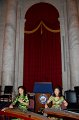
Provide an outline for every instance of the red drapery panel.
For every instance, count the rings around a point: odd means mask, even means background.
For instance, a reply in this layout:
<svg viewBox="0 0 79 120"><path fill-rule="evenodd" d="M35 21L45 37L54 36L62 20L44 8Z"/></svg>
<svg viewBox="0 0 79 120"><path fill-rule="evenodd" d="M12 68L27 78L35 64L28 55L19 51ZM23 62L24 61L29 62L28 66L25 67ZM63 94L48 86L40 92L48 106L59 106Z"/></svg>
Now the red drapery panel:
<svg viewBox="0 0 79 120"><path fill-rule="evenodd" d="M24 79L23 83L27 90L28 91L32 92L33 90L34 82L52 82L52 83L54 87L58 85L59 86L63 85L62 84L62 82L61 75L62 77L61 70L61 50L60 37L60 33L58 32L59 33L52 32L47 29L42 25L41 25L38 30L37 30L33 33L29 34L25 33L24 36ZM54 7L49 4L43 3L38 3L40 4L33 5L27 12L25 17L26 19L25 28L25 32L26 30L29 31L35 29L39 24L42 20L45 25L53 30L58 30L59 28L58 16L58 12Z"/></svg>

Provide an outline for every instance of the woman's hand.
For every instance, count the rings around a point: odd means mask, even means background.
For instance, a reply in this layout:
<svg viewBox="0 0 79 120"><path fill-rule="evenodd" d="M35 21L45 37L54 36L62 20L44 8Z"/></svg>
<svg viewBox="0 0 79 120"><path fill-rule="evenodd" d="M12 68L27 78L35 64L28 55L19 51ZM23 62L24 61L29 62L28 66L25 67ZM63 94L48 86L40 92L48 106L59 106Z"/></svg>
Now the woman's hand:
<svg viewBox="0 0 79 120"><path fill-rule="evenodd" d="M9 107L9 108L13 108L13 107L12 103Z"/></svg>
<svg viewBox="0 0 79 120"><path fill-rule="evenodd" d="M1 111L4 111L4 113L7 108L8 110L8 107L3 108Z"/></svg>
<svg viewBox="0 0 79 120"><path fill-rule="evenodd" d="M66 106L67 108L68 104L65 100L63 101L64 105L65 106Z"/></svg>
<svg viewBox="0 0 79 120"><path fill-rule="evenodd" d="M48 106L49 105L45 104L45 108L48 108Z"/></svg>
<svg viewBox="0 0 79 120"><path fill-rule="evenodd" d="M17 100L21 103L25 103L23 101L23 99L19 99Z"/></svg>

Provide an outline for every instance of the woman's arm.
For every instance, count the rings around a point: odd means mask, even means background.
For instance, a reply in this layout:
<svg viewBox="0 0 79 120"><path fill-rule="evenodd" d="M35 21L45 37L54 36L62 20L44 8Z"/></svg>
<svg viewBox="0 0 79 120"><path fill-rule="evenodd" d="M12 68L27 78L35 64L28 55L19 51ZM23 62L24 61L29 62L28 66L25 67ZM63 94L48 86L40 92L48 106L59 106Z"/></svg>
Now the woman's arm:
<svg viewBox="0 0 79 120"><path fill-rule="evenodd" d="M16 103L18 100L18 95L9 106L9 108L13 108L13 107Z"/></svg>
<svg viewBox="0 0 79 120"><path fill-rule="evenodd" d="M45 105L45 108L47 108L49 103L52 101L53 101L53 96L50 96L48 100Z"/></svg>
<svg viewBox="0 0 79 120"><path fill-rule="evenodd" d="M28 108L29 104L29 101L26 101L28 102L21 100L23 99L19 99L18 101L23 104L27 106Z"/></svg>
<svg viewBox="0 0 79 120"><path fill-rule="evenodd" d="M27 96L26 95L24 99L22 98L18 99L19 102L27 106L28 108L29 104L29 100Z"/></svg>

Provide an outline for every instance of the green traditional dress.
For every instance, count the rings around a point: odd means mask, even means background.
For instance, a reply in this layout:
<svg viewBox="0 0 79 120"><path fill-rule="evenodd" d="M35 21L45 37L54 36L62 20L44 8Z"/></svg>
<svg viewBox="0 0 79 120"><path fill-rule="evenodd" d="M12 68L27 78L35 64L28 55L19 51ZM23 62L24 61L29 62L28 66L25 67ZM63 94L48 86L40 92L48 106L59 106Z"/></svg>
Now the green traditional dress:
<svg viewBox="0 0 79 120"><path fill-rule="evenodd" d="M12 105L17 105L17 108L23 111L25 111L29 108L24 104L19 102L18 100L20 99L24 100L22 101L28 103L29 101L27 96L21 95L19 97L18 95L12 103ZM15 119L12 118L11 120L22 120L19 118L13 118Z"/></svg>
<svg viewBox="0 0 79 120"><path fill-rule="evenodd" d="M52 108L61 109L61 106L64 100L64 98L62 97L58 98L53 96L50 96L49 100L47 101L52 102ZM61 118L52 117L49 119L56 120L64 120Z"/></svg>

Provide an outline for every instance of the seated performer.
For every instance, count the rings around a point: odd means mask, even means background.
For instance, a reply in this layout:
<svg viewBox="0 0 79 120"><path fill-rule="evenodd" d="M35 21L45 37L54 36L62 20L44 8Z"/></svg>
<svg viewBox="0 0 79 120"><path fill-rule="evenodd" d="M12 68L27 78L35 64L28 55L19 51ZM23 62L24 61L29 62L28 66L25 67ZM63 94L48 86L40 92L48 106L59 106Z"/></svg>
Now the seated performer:
<svg viewBox="0 0 79 120"><path fill-rule="evenodd" d="M27 95L26 94L23 86L19 86L18 89L18 95L17 96L10 105L9 108L13 108L15 104L16 106L17 104L17 108L23 111L26 111L27 110L29 105L29 101ZM13 120L22 120L18 118L19 119L16 118L14 119L10 119Z"/></svg>
<svg viewBox="0 0 79 120"><path fill-rule="evenodd" d="M54 94L50 96L46 104L45 103L45 108L47 108L49 103L52 102L52 108L61 109L62 103L63 105L63 106L67 107L68 103L64 100L64 98L61 94L60 88L58 87L57 86L54 90ZM50 119L55 120L62 120L62 118L50 117L49 116Z"/></svg>

